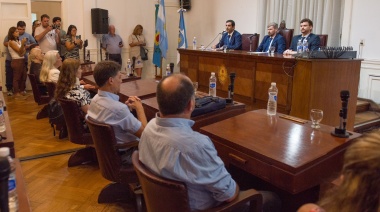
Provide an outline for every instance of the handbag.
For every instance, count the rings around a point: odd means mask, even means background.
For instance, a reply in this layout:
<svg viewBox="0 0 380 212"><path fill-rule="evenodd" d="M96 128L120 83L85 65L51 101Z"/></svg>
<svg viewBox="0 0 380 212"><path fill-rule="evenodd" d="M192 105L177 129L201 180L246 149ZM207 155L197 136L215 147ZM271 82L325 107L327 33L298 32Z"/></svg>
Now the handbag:
<svg viewBox="0 0 380 212"><path fill-rule="evenodd" d="M222 109L226 107L226 99L222 98L209 96L207 96L200 98L196 98L195 103L195 108L192 113L191 116L191 117L195 117L201 115L218 110Z"/></svg>
<svg viewBox="0 0 380 212"><path fill-rule="evenodd" d="M146 60L148 60L148 50L142 46L140 46L140 53L141 59L145 61ZM138 39L137 35L135 35L138 41L140 40Z"/></svg>

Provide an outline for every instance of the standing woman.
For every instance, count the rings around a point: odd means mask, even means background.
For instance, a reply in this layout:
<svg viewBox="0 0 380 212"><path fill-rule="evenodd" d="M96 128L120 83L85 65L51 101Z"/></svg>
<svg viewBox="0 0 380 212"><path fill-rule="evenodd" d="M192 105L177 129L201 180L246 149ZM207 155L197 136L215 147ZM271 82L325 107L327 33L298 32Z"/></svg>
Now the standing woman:
<svg viewBox="0 0 380 212"><path fill-rule="evenodd" d="M20 42L19 39L19 32L16 27L12 27L9 29L8 36L9 41L8 46L9 52L11 56L12 60L11 62L11 66L13 70L13 87L14 93L16 97L20 96L21 94L25 95L25 89L26 75L27 77L26 71L26 67L24 57L25 52L26 54L25 45L27 41L27 38L23 38Z"/></svg>
<svg viewBox="0 0 380 212"><path fill-rule="evenodd" d="M140 46L146 46L145 39L143 35L142 36L143 28L141 25L136 25L136 26L133 31L133 33L129 36L129 40L128 40L130 48L130 55L132 63L133 61L133 57L137 58L135 60L134 66L137 76L141 77L142 70L143 66L143 62L140 55Z"/></svg>
<svg viewBox="0 0 380 212"><path fill-rule="evenodd" d="M77 59L78 61L80 57L79 54L79 50L82 49L83 43L83 42L80 38L76 36L77 32L77 30L76 26L72 25L71 25L68 27L66 40L65 45L67 51L65 54L65 59L70 58Z"/></svg>

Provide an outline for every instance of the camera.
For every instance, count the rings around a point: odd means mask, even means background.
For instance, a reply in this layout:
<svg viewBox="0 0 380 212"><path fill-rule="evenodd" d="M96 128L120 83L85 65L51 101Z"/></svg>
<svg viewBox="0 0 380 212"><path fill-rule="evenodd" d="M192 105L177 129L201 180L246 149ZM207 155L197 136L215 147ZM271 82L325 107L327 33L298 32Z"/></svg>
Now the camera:
<svg viewBox="0 0 380 212"><path fill-rule="evenodd" d="M59 26L55 24L53 24L51 25L52 29L59 29Z"/></svg>

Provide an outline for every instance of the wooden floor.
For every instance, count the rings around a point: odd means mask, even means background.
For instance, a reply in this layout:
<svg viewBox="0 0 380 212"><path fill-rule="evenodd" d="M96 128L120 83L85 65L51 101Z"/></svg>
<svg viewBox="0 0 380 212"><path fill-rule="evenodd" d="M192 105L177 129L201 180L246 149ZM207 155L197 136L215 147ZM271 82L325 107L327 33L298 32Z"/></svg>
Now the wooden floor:
<svg viewBox="0 0 380 212"><path fill-rule="evenodd" d="M5 100L9 114L15 143L16 157L21 159L22 170L31 206L33 211L38 212L55 211L53 212L68 211L135 211L134 204L97 204L97 198L100 190L110 182L103 178L97 165L85 165L68 168L67 163L70 153L63 154L52 156L46 156L60 151L69 150L82 147L80 145L72 144L67 138L62 140L58 139L58 135L54 138L52 129L49 124L47 118L36 121L36 113L43 107L38 105L34 102L32 94L25 100L23 99L17 100L11 97L7 97L5 92Z"/></svg>

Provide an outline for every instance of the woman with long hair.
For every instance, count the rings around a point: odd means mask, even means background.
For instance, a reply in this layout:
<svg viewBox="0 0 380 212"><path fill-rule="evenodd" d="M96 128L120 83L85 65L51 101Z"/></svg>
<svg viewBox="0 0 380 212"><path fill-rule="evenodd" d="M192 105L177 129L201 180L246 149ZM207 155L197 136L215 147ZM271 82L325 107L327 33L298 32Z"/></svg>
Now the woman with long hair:
<svg viewBox="0 0 380 212"><path fill-rule="evenodd" d="M58 79L60 72L58 68L62 65L62 60L57 50L50 50L45 54L42 65L40 75L40 81L43 82L52 82L56 83L58 80Z"/></svg>
<svg viewBox="0 0 380 212"><path fill-rule="evenodd" d="M66 37L65 46L67 51L66 51L65 55L65 59L69 58L73 58L79 60L80 56L79 55L79 50L82 49L83 43L83 41L77 35L77 29L75 25L70 25L68 28Z"/></svg>
<svg viewBox="0 0 380 212"><path fill-rule="evenodd" d="M10 27L9 31L8 32L8 49L12 59L11 64L11 66L13 70L13 91L16 97L18 97L22 94L25 95L25 89L26 75L27 77L24 56L26 52L25 47L26 41L27 43L27 38L23 38L20 42L19 37L19 32L16 27Z"/></svg>
<svg viewBox="0 0 380 212"><path fill-rule="evenodd" d="M35 29L42 24L41 23L39 20L35 20L34 22L33 20L32 29L32 35L34 38Z"/></svg>
<svg viewBox="0 0 380 212"><path fill-rule="evenodd" d="M143 62L140 55L140 47L142 46L146 46L145 38L142 33L143 32L143 28L142 25L136 25L134 29L132 34L129 36L129 40L130 52L131 61L133 62L133 58L135 57L134 69L136 73L136 75L141 77L142 70L143 66Z"/></svg>
<svg viewBox="0 0 380 212"><path fill-rule="evenodd" d="M337 212L344 211L352 211L375 212L380 211L380 131L376 131L358 139L347 149L344 158L344 163L341 178L342 182L337 188L330 191L319 202L319 206L314 204L307 204L301 207L298 211L302 212L317 211Z"/></svg>
<svg viewBox="0 0 380 212"><path fill-rule="evenodd" d="M72 58L69 58L64 61L62 65L61 70L58 81L56 86L55 95L55 99L64 98L74 100L77 102L78 107L80 107L83 112L83 115L87 113L88 108L91 101L90 97L90 93L86 90L79 83L79 79L81 76L82 71L80 67L80 61Z"/></svg>

